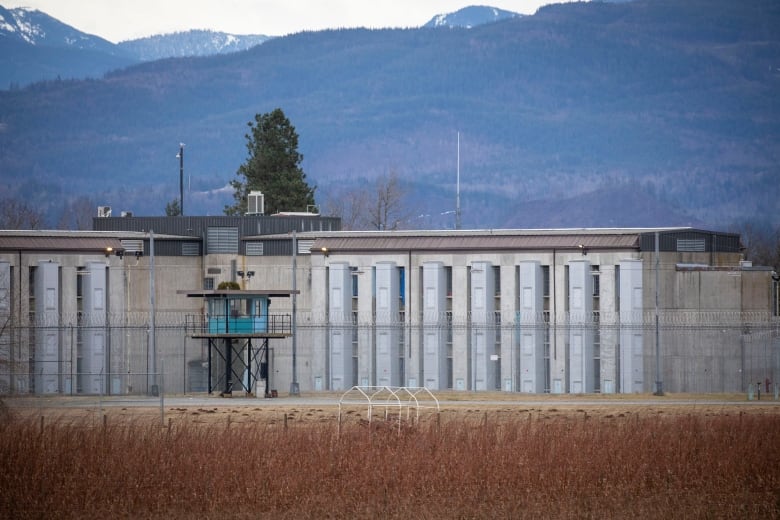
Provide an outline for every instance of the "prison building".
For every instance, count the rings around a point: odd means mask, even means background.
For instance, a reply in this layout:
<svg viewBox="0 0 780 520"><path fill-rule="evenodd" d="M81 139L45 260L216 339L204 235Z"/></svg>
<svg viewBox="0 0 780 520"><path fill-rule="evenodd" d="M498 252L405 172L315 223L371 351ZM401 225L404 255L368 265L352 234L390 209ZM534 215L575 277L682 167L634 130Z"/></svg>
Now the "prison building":
<svg viewBox="0 0 780 520"><path fill-rule="evenodd" d="M130 394L150 392L164 369L166 391L181 393L237 388L261 396L272 390L336 391L358 386L423 386L436 391L555 393L630 393L655 391L660 384L667 392L743 392L750 385L780 380L778 275L769 268L753 265L744 258L739 235L691 228L506 230L341 231L339 219L299 214L279 216L207 217L96 217L93 231L0 231L0 394ZM210 299L187 297L196 294L227 298L220 287L229 281L246 294L284 294L261 313L290 317L289 330L266 345L253 363L257 345L222 337L215 343L205 334L188 334L188 325L218 315ZM236 350L228 350L227 339L238 341Z"/></svg>

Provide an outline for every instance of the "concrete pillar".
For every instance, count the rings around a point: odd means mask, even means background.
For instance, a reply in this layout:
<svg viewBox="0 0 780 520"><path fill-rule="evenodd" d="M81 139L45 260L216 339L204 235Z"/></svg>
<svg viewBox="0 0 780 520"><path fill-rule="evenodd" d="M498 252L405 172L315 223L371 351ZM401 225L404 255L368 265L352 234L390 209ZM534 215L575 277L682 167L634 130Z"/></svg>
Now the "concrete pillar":
<svg viewBox="0 0 780 520"><path fill-rule="evenodd" d="M326 265L321 261L319 256L312 255L311 276L311 322L314 326L309 329L312 338L310 358L312 380L308 382L299 377L302 390L312 389L316 391L322 391L329 388L330 381L329 374L330 352L328 316L329 299L328 278ZM305 359L306 355L303 349L304 354L298 359ZM300 352L302 343L299 343L298 347Z"/></svg>
<svg viewBox="0 0 780 520"><path fill-rule="evenodd" d="M505 255L510 258L502 258L500 269L500 298L501 332L500 352L501 366L501 390L506 391L515 391L520 388L519 367L519 344L517 338L516 330L512 325L517 319L518 302L516 294L517 272L512 255Z"/></svg>
<svg viewBox="0 0 780 520"><path fill-rule="evenodd" d="M86 265L82 275L82 287L81 356L81 366L80 375L82 392L90 394L97 394L106 393L107 389L105 383L107 377L106 370L107 345L106 330L106 312L107 264L102 262L91 262Z"/></svg>
<svg viewBox="0 0 780 520"><path fill-rule="evenodd" d="M406 287L405 292L406 296L405 321L406 330L404 331L406 343L404 357L405 386L416 387L424 385L423 368L423 360L424 350L422 346L422 312L424 308L423 299L423 278L422 267L413 267L410 257L406 272L405 279Z"/></svg>
<svg viewBox="0 0 780 520"><path fill-rule="evenodd" d="M635 393L642 392L644 387L643 356L643 265L641 260L621 260L620 265L620 286L619 290L620 302L620 389L621 393Z"/></svg>
<svg viewBox="0 0 780 520"><path fill-rule="evenodd" d="M375 336L376 347L375 378L376 386L401 386L399 357L400 353L400 337L401 327L399 322L400 298L400 282L399 269L394 262L378 262L375 267L376 271L376 303Z"/></svg>
<svg viewBox="0 0 780 520"><path fill-rule="evenodd" d="M374 377L375 369L374 316L374 305L373 301L374 281L371 267L359 267L351 272L352 279L350 283L357 284L357 332L358 382L354 383L365 387L375 385Z"/></svg>
<svg viewBox="0 0 780 520"><path fill-rule="evenodd" d="M441 390L447 388L447 321L446 317L447 307L447 289L446 274L444 266L441 262L424 262L423 267L423 278L422 282L423 292L423 385L430 390Z"/></svg>
<svg viewBox="0 0 780 520"><path fill-rule="evenodd" d="M331 263L329 270L329 290L328 313L330 356L330 389L335 390L345 390L354 386L352 370L352 335L354 327L352 320L352 296L351 273L348 263Z"/></svg>
<svg viewBox="0 0 780 520"><path fill-rule="evenodd" d="M468 290L469 284L468 270L465 264L459 264L451 266L452 276L452 293L450 302L452 314L452 367L453 386L455 390L474 390L473 375L472 354L473 346L470 341L469 324L469 305L470 295ZM456 258L455 261L461 262L463 258Z"/></svg>
<svg viewBox="0 0 780 520"><path fill-rule="evenodd" d="M35 280L35 339L34 370L35 390L36 394L47 394L58 393L60 389L60 364L61 352L59 323L60 309L59 264L48 261L39 262Z"/></svg>
<svg viewBox="0 0 780 520"><path fill-rule="evenodd" d="M600 316L599 320L601 383L601 393L615 393L617 389L618 368L617 363L617 337L618 315L616 305L617 300L615 292L616 286L616 266L608 265L602 265L600 269Z"/></svg>
<svg viewBox="0 0 780 520"><path fill-rule="evenodd" d="M544 298L543 275L540 263L536 261L522 261L519 266L519 292L518 333L520 337L520 391L528 393L543 393L545 380L544 373L544 342L545 326L543 317L544 311Z"/></svg>
<svg viewBox="0 0 780 520"><path fill-rule="evenodd" d="M551 317L549 366L550 392L554 394L566 393L567 389L567 362L568 354L565 349L569 342L568 313L565 308L568 289L567 285L568 281L567 274L568 266L555 258L557 254L553 253L553 261L550 267L550 297L549 306Z"/></svg>
<svg viewBox="0 0 780 520"><path fill-rule="evenodd" d="M574 260L569 263L569 386L570 393L590 393L594 391L593 322L593 285L590 262L586 260Z"/></svg>
<svg viewBox="0 0 780 520"><path fill-rule="evenodd" d="M471 330L472 360L474 389L478 391L494 390L496 386L495 375L495 364L498 360L498 355L495 348L495 282L493 268L491 262L473 262L471 272Z"/></svg>

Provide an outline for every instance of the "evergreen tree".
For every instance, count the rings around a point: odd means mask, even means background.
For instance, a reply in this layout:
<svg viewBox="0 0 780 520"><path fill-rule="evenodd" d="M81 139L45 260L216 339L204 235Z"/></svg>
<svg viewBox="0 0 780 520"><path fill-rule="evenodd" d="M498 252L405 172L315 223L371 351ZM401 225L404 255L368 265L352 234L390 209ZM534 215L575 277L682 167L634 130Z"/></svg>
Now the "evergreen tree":
<svg viewBox="0 0 780 520"><path fill-rule="evenodd" d="M166 216L181 216L181 207L180 202L178 198L177 198L166 204L165 213L166 211Z"/></svg>
<svg viewBox="0 0 780 520"><path fill-rule="evenodd" d="M250 191L260 191L264 194L265 214L271 214L284 211L306 211L308 205L315 205L314 196L315 188L308 186L305 174L300 166L303 157L298 151L298 136L294 128L281 109L278 108L269 113L255 115L255 122L249 122L250 132L246 134L248 155L246 162L240 166L236 175L240 178L230 181L234 191L235 205L225 207L225 215L240 215L245 213L247 208L247 196Z"/></svg>

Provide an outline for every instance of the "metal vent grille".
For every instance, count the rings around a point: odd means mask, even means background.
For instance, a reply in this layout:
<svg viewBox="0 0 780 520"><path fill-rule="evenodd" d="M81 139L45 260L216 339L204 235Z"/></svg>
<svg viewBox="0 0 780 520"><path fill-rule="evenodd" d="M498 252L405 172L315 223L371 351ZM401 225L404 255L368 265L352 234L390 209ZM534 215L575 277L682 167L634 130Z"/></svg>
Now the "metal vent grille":
<svg viewBox="0 0 780 520"><path fill-rule="evenodd" d="M208 254L220 254L218 253L234 254L238 253L238 227L208 227L207 236L208 245L207 250Z"/></svg>
<svg viewBox="0 0 780 520"><path fill-rule="evenodd" d="M263 256L264 252L264 246L263 242L246 242L246 256Z"/></svg>
<svg viewBox="0 0 780 520"><path fill-rule="evenodd" d="M705 252L705 242L704 238L698 238L696 239L677 239L677 252Z"/></svg>
<svg viewBox="0 0 780 520"><path fill-rule="evenodd" d="M132 253L139 252L143 253L144 248L143 247L143 240L135 239L124 239L120 241L126 253Z"/></svg>
<svg viewBox="0 0 780 520"><path fill-rule="evenodd" d="M199 256L199 242L183 242L182 245L182 256Z"/></svg>
<svg viewBox="0 0 780 520"><path fill-rule="evenodd" d="M297 254L311 254L311 248L314 243L314 239L308 239L302 240L298 239L297 242Z"/></svg>

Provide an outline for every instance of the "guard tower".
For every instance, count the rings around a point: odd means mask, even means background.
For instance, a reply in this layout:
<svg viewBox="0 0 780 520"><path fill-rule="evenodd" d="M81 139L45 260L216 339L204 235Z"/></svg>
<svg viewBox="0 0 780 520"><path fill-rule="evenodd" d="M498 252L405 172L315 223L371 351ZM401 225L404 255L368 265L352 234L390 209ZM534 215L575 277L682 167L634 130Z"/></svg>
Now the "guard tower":
<svg viewBox="0 0 780 520"><path fill-rule="evenodd" d="M187 316L187 333L191 338L208 339L208 391L210 395L215 388L222 388L220 396L232 396L233 390L243 390L247 393L251 393L253 381L265 380L265 397L269 397L269 381L270 377L268 353L269 340L286 338L292 335L292 314L270 314L271 299L298 294L297 290L211 290L186 293L188 297L204 298L204 314ZM222 367L215 382L213 367L221 361Z"/></svg>

